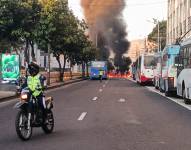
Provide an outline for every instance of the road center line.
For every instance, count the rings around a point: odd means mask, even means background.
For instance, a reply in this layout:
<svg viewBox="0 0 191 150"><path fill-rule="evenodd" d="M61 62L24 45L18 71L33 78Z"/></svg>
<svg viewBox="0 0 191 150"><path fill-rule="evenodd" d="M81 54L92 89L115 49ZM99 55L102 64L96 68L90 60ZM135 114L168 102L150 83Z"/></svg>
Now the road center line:
<svg viewBox="0 0 191 150"><path fill-rule="evenodd" d="M82 121L85 117L87 114L87 112L84 112L79 116L78 121Z"/></svg>
<svg viewBox="0 0 191 150"><path fill-rule="evenodd" d="M119 101L120 102L125 102L125 99L124 98L120 98Z"/></svg>
<svg viewBox="0 0 191 150"><path fill-rule="evenodd" d="M95 101L99 98L97 97L95 97L91 100Z"/></svg>
<svg viewBox="0 0 191 150"><path fill-rule="evenodd" d="M102 92L103 90L104 89L99 89L99 92Z"/></svg>

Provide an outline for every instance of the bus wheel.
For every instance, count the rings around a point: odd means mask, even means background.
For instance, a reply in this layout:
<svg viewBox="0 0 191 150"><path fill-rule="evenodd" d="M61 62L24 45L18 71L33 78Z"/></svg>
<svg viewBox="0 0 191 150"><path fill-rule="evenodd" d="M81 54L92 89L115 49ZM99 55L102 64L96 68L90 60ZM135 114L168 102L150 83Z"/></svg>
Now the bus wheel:
<svg viewBox="0 0 191 150"><path fill-rule="evenodd" d="M191 104L191 101L190 100L186 98L186 92L185 88L183 88L182 95L183 99L185 104Z"/></svg>
<svg viewBox="0 0 191 150"><path fill-rule="evenodd" d="M156 81L155 80L155 85L154 83L155 89L159 89L159 87Z"/></svg>
<svg viewBox="0 0 191 150"><path fill-rule="evenodd" d="M162 93L164 93L164 90L160 87L159 86L159 91Z"/></svg>
<svg viewBox="0 0 191 150"><path fill-rule="evenodd" d="M169 97L170 96L170 92L168 91L166 87L166 83L164 83L164 88L165 96Z"/></svg>
<svg viewBox="0 0 191 150"><path fill-rule="evenodd" d="M169 91L165 91L165 96L169 97L170 96L170 92Z"/></svg>

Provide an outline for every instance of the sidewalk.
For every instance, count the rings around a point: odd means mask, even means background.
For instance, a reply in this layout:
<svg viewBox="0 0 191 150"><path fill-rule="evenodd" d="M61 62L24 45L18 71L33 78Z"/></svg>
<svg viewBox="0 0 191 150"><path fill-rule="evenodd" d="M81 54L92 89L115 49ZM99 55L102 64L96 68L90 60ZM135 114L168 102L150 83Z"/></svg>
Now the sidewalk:
<svg viewBox="0 0 191 150"><path fill-rule="evenodd" d="M52 83L49 87L48 85L47 90L49 90L55 88L56 88L70 84L78 82L85 80L86 79L80 78L76 78L74 79L68 80L64 82L62 82ZM12 91L0 91L0 102L8 100L15 98L19 97L18 96L17 97L16 92Z"/></svg>
<svg viewBox="0 0 191 150"><path fill-rule="evenodd" d="M7 97L11 97L15 96L16 93L12 91L0 91L0 102L2 98L3 99Z"/></svg>

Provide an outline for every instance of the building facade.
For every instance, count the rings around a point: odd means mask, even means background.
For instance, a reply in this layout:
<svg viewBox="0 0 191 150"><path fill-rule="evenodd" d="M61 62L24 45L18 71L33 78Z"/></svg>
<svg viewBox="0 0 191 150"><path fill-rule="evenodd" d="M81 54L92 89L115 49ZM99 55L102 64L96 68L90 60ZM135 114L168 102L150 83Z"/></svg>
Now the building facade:
<svg viewBox="0 0 191 150"><path fill-rule="evenodd" d="M135 62L138 57L142 54L147 53L152 53L157 51L157 44L153 42L150 42L146 39L138 39L130 41L130 47L128 51L125 55L126 57L130 57L133 63L134 62Z"/></svg>
<svg viewBox="0 0 191 150"><path fill-rule="evenodd" d="M183 40L191 36L191 31L190 33L191 27L191 0L168 0L168 4L167 27L167 44L172 44L176 43L176 40L180 38L184 39Z"/></svg>

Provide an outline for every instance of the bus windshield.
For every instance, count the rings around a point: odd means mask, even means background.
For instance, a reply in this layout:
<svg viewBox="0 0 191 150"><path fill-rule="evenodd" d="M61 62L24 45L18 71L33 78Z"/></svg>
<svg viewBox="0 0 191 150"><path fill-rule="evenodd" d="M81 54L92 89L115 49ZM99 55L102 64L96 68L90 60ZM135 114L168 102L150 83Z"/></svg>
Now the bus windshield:
<svg viewBox="0 0 191 150"><path fill-rule="evenodd" d="M154 56L145 56L144 59L144 66L147 67L151 67L156 66L156 58L155 60Z"/></svg>
<svg viewBox="0 0 191 150"><path fill-rule="evenodd" d="M93 61L91 67L96 68L104 68L105 66L105 62L100 62L96 61L98 62L94 61L94 63Z"/></svg>

